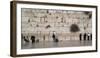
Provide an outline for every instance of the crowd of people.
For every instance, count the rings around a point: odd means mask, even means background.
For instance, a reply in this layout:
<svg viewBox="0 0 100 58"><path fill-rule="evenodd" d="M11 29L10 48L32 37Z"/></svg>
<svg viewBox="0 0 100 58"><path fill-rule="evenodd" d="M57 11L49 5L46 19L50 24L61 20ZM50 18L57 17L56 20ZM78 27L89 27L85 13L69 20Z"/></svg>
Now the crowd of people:
<svg viewBox="0 0 100 58"><path fill-rule="evenodd" d="M92 33L80 33L79 36L79 40L81 41L92 40ZM24 36L26 35L22 35L22 39L26 42L30 42L31 41L33 43L41 41L40 40L35 38L37 37L33 35L32 36L31 35L29 40L28 35ZM56 34L54 33L53 32L52 37L53 42L59 42L60 41ZM43 40L45 41L45 36L43 36Z"/></svg>
<svg viewBox="0 0 100 58"><path fill-rule="evenodd" d="M92 33L84 33L83 35L81 32L79 36L80 40L92 40Z"/></svg>

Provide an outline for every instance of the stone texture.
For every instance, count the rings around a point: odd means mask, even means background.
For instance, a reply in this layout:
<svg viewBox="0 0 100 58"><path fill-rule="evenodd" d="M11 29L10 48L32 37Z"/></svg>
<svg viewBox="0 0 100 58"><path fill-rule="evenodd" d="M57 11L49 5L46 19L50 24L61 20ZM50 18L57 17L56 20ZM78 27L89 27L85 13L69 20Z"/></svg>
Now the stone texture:
<svg viewBox="0 0 100 58"><path fill-rule="evenodd" d="M40 39L38 40L43 41L45 36L45 41L53 41L52 36L54 30L56 33L56 35L58 39L63 41L66 40L79 40L79 34L82 33L92 33L92 18L89 17L90 14L92 15L91 12L88 12L89 14L85 14L85 11L79 11L63 10L54 10L50 9L52 10L42 9L32 9L22 8L22 25L21 23L22 30L22 34L30 37L32 35L36 36L36 39ZM70 32L70 26L73 24L77 24L80 29L80 31L74 33ZM50 25L50 28L46 28L47 25Z"/></svg>

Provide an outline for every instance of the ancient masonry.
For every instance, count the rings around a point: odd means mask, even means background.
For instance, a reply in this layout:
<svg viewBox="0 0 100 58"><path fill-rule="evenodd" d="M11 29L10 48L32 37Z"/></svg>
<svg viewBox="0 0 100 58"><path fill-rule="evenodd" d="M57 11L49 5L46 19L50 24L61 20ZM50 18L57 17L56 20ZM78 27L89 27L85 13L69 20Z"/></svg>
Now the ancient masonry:
<svg viewBox="0 0 100 58"><path fill-rule="evenodd" d="M79 40L79 34L82 33L82 34L87 33L92 33L92 12L88 11L78 11L68 10L64 10L48 9L36 9L22 8L21 11L21 19L22 17L21 23L22 23L21 25L22 29L21 31L22 35L27 36L27 39L30 39L32 35L36 37L35 41L36 40L38 39L40 41L53 41L52 36L54 32L55 36L60 40L58 41L73 40ZM71 26L75 24L78 27L75 29L80 29L75 32L72 32L71 30ZM76 28L72 28L72 30L74 29Z"/></svg>

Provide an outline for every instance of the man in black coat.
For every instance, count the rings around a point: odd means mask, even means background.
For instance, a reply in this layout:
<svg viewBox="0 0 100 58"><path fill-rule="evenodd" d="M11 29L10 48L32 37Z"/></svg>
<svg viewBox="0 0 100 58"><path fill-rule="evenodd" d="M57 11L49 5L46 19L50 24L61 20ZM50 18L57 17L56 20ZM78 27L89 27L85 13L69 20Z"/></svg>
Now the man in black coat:
<svg viewBox="0 0 100 58"><path fill-rule="evenodd" d="M90 35L90 39L92 40L92 32Z"/></svg>
<svg viewBox="0 0 100 58"><path fill-rule="evenodd" d="M82 36L81 32L79 36L80 40L82 40Z"/></svg>
<svg viewBox="0 0 100 58"><path fill-rule="evenodd" d="M84 33L84 40L86 40L87 35L88 34Z"/></svg>
<svg viewBox="0 0 100 58"><path fill-rule="evenodd" d="M59 41L56 37L54 33L53 33L52 37L54 41L54 42L58 42Z"/></svg>
<svg viewBox="0 0 100 58"><path fill-rule="evenodd" d="M36 42L35 41L35 36L31 36L32 43Z"/></svg>

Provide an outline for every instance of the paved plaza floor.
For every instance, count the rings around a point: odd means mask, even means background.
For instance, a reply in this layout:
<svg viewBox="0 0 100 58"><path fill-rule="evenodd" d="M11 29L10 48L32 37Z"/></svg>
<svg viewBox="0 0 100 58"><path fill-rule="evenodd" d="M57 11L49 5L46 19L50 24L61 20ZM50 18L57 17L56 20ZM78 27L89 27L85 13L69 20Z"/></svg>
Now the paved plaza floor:
<svg viewBox="0 0 100 58"><path fill-rule="evenodd" d="M21 48L24 49L29 49L42 48L50 48L63 47L74 47L87 46L92 46L92 40L88 41L84 41L76 40L67 40L65 41L61 41L57 42L47 41L44 42L44 41L32 43L31 42L23 43L22 41Z"/></svg>

